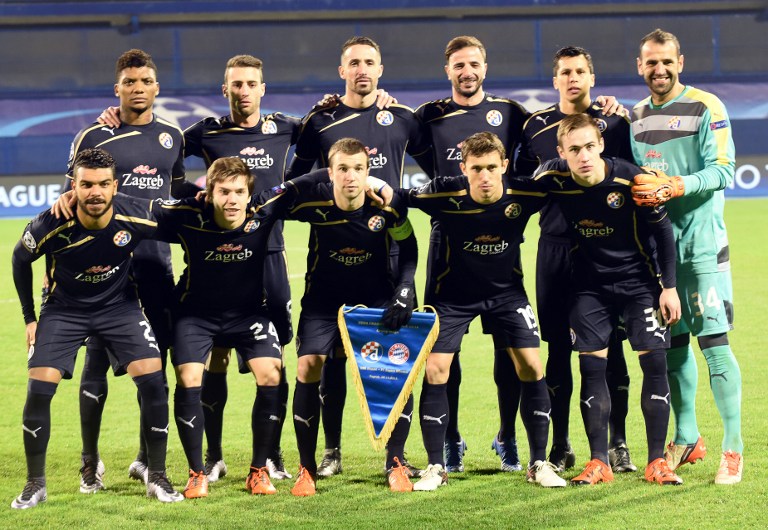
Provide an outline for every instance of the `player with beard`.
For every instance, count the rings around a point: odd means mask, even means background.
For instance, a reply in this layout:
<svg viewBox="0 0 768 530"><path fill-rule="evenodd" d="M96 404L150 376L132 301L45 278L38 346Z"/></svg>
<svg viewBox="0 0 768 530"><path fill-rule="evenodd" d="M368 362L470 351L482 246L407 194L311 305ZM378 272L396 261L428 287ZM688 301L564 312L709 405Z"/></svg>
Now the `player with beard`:
<svg viewBox="0 0 768 530"><path fill-rule="evenodd" d="M315 107L305 116L296 146L296 151L285 180L308 172L316 162L319 167L329 166L328 154L332 145L341 138L349 137L358 139L366 146L370 159L369 170L371 175L384 181L394 188L400 188L406 152L415 158L425 171L430 175L432 157L418 122L411 109L405 105L393 104L383 110L376 106L378 82L383 70L379 45L369 37L352 37L345 42L342 48L339 76L345 80L345 92L334 109ZM322 413L325 438L325 455L318 469L318 476L331 476L342 471L341 460L341 433L346 390L345 358L332 358L325 361L320 389L323 404ZM393 266L397 261L397 248L392 248Z"/></svg>
<svg viewBox="0 0 768 530"><path fill-rule="evenodd" d="M136 297L130 271L131 256L142 240L155 234L156 223L149 213L124 196L116 196L115 160L102 149L82 149L72 163L73 187L77 205L75 218L58 220L49 210L40 214L29 223L13 254L13 275L26 325L26 339L29 350L29 383L22 421L27 468L27 482L22 493L12 502L11 507L17 509L31 508L46 500L45 459L51 432L51 401L62 378L72 379L77 351L87 337L100 337L109 344L117 376L127 372L137 385L141 410L141 434L145 441L148 472L147 494L163 502L177 502L184 498L173 489L164 472L168 431L168 407L159 345ZM32 293L32 262L43 256L50 257L47 269L50 282L50 293L41 309L39 323L35 315ZM95 453L90 478L97 478L101 489L104 466ZM87 481L89 474L83 471L83 480Z"/></svg>
<svg viewBox="0 0 768 530"><path fill-rule="evenodd" d="M536 278L538 316L543 340L548 342L547 376L552 402L553 442L548 458L560 471L573 467L577 461L569 440L569 414L573 383L570 360L572 347L567 304L561 303L571 288L572 234L557 202L553 200L542 209L540 219L541 235L539 239ZM559 94L559 102L532 115L525 123L521 148L516 164L517 174L530 176L540 164L559 157L557 134L559 124L566 116L585 112L596 119L600 127L605 148L604 156L621 158L633 162L629 139L629 121L622 115L604 116L600 105L591 99L590 90L596 81L591 55L583 48L569 46L556 51L553 60L553 85ZM609 343L607 373L611 402L609 459L614 472L631 472L637 469L631 461L626 442L625 420L628 412L629 376L622 348L622 332L616 332Z"/></svg>

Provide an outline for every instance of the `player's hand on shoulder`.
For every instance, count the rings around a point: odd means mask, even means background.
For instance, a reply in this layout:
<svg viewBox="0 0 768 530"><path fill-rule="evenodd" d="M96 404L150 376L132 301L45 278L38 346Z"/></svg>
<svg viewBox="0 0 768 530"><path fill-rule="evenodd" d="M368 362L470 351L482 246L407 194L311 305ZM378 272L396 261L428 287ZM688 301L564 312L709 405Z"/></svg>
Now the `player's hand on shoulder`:
<svg viewBox="0 0 768 530"><path fill-rule="evenodd" d="M631 190L634 202L639 206L655 207L665 203L671 199L677 197L684 195L685 188L682 178L678 176L668 176L662 171L645 167L640 168L645 172L634 176L633 183Z"/></svg>
<svg viewBox="0 0 768 530"><path fill-rule="evenodd" d="M413 312L415 301L415 295L413 286L408 284L402 284L397 287L396 291L383 315L381 320L383 325L390 330L397 330L410 321Z"/></svg>
<svg viewBox="0 0 768 530"><path fill-rule="evenodd" d="M393 199L394 191L384 180L369 175L366 180L366 194L378 207L383 208L389 205Z"/></svg>
<svg viewBox="0 0 768 530"><path fill-rule="evenodd" d="M595 102L602 107L602 114L608 117L615 115L627 118L630 112L613 96L601 96L596 97Z"/></svg>
<svg viewBox="0 0 768 530"><path fill-rule="evenodd" d="M77 201L74 190L70 190L61 194L51 208L51 213L58 219L64 218L65 219L71 219L74 215L74 211L73 209Z"/></svg>
<svg viewBox="0 0 768 530"><path fill-rule="evenodd" d="M119 128L121 124L119 113L119 107L111 106L106 109L101 113L97 119L97 122L103 125L106 125L115 128Z"/></svg>
<svg viewBox="0 0 768 530"><path fill-rule="evenodd" d="M337 107L341 102L341 98L339 94L325 94L321 100L316 103L318 110L328 110Z"/></svg>
<svg viewBox="0 0 768 530"><path fill-rule="evenodd" d="M376 94L377 94L376 105L379 109L383 109L388 108L393 104L397 104L398 103L397 99L392 96L386 91L383 89L377 89Z"/></svg>

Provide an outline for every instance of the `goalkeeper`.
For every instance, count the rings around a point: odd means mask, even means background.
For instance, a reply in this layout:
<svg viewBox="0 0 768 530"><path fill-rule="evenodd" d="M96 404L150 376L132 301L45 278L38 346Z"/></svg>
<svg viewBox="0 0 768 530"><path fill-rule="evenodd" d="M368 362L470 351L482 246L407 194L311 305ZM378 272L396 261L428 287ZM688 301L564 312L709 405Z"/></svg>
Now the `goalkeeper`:
<svg viewBox="0 0 768 530"><path fill-rule="evenodd" d="M727 332L733 329L733 303L728 241L723 217L724 189L734 178L735 156L729 119L722 102L714 95L681 83L678 76L683 70L684 60L677 37L658 29L642 38L637 66L650 90L650 96L635 106L632 113L632 145L635 161L649 173L636 176L632 190L636 204L650 206L665 203L673 224L677 254L677 287L682 306L682 320L672 328L672 339L667 361L672 404L676 422L674 438L668 446L665 456L672 470L686 463L694 463L705 456L706 448L696 423L695 400L698 378L696 361L690 343L690 334L695 335L709 368L710 384L724 427L721 461L715 477L715 484L733 484L741 481L743 444L741 433L741 378L739 366L729 344Z"/></svg>

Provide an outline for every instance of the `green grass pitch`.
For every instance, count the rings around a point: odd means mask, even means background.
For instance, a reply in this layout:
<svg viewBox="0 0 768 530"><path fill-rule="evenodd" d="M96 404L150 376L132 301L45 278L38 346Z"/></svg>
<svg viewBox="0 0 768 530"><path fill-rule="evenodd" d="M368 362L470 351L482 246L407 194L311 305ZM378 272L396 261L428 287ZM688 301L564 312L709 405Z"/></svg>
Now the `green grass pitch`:
<svg viewBox="0 0 768 530"><path fill-rule="evenodd" d="M26 392L26 358L23 323L11 275L10 256L26 220L0 220L0 258L3 262L0 289L0 403L0 511L0 528L136 528L235 528L308 526L335 528L465 527L576 528L703 528L764 527L762 509L768 496L768 412L763 385L768 378L768 365L763 363L766 345L762 305L768 298L768 284L764 273L768 259L768 199L728 201L726 207L735 289L736 330L730 339L741 366L743 381L743 426L746 464L743 483L730 487L716 487L712 481L718 465L722 429L709 388L706 365L699 353L698 420L710 451L706 461L680 469L685 485L674 489L645 484L641 472L619 476L613 484L551 491L526 483L523 473L502 473L490 445L499 425L493 376L491 342L474 324L462 347L463 377L459 423L469 448L465 457L466 473L451 475L447 486L431 493L395 494L388 491L383 473L383 453L375 453L367 440L355 394L350 384L343 433L344 474L318 482L318 495L312 498L292 498L289 482L277 482L278 495L254 498L245 492L244 481L250 460L250 412L255 390L254 378L230 372L224 436L224 454L231 474L212 486L209 498L165 506L145 498L143 485L128 479L126 471L138 448L138 411L135 388L128 377L111 378L101 437L101 455L106 464L106 491L91 496L78 493L80 442L77 398L80 362L74 380L61 383L52 407L52 435L47 459L48 501L37 508L21 512L9 509L10 502L22 490L26 473L20 420ZM628 439L635 463L642 469L646 458L644 430L639 402L640 370L625 342L632 379ZM305 265L307 226L287 222L286 239L297 321ZM186 483L186 460L172 425L168 458L169 474L179 489ZM576 398L572 402L571 431L579 468L588 458L588 449ZM537 225L531 222L523 252L529 296L533 297ZM282 442L289 471L296 473L298 458L291 420L287 420ZM409 459L419 466L426 463L418 425L413 426L407 448ZM428 223L424 216L415 212L414 218L423 258L427 244ZM295 374L295 350L292 345L285 351L292 391ZM521 457L528 458L525 432L518 418L517 428ZM39 284L41 268L37 267L35 284ZM579 374L575 354L572 369ZM418 272L423 279L423 261Z"/></svg>

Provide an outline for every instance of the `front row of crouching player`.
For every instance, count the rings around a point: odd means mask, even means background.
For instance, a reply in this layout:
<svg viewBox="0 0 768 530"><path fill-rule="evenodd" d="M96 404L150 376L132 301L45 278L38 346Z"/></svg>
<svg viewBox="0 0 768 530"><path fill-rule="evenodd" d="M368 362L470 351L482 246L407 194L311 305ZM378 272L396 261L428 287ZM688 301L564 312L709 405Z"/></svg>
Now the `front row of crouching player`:
<svg viewBox="0 0 768 530"><path fill-rule="evenodd" d="M275 493L265 463L278 444L274 426L279 415L280 343L264 308L251 302L263 298L262 271L270 227L282 217L312 224L308 274L298 332L298 371L293 413L300 458L299 478L291 493L299 496L314 495L319 407L318 380L323 361L340 347L334 312L342 303L386 307L384 323L395 330L408 321L413 308L416 241L407 218L407 205L424 210L442 225L444 240L441 268L432 270L425 302L435 307L441 321L439 335L428 359L419 414L429 465L415 485L402 461L410 422L401 420L389 442L386 466L392 491L433 490L446 483L443 455L447 406L446 383L451 362L471 321L480 314L493 325L495 346L508 351L522 384L521 412L531 448L526 479L548 488L567 485L545 457L551 408L539 354L539 330L521 280L520 247L527 220L549 200L558 201L574 229L573 238L579 243L573 273L577 289L570 316L582 374L582 411L593 458L572 484L592 484L613 479L607 457L608 394L605 385L605 349L615 320L622 316L644 374L642 403L650 452L646 480L666 484L682 483L662 459L670 408L664 349L669 346L666 325L680 318L680 304L675 291L674 248L670 225L663 207L639 209L631 200L630 179L642 170L627 162L601 158L602 142L599 130L587 114L564 118L557 135L562 159L547 162L531 180L505 178L508 162L503 144L491 133L476 133L462 143L462 176L439 178L418 189L398 190L390 205L378 208L364 200L369 161L363 143L342 138L330 151L330 166L253 197L253 176L239 158L222 158L210 166L205 200L143 202L117 193L113 159L101 149L84 150L76 159L72 196L75 217L61 220L45 211L30 222L13 253L13 273L27 328L29 383L22 423L28 470L26 486L11 507L30 508L46 499L45 456L50 433L50 402L61 378L71 378L76 354L86 337L98 336L110 343L115 371L132 375L141 395L141 423L150 458L146 493L166 503L207 495L208 485L202 457L203 413L200 397L204 364L213 344L237 349L242 368L253 373L258 387L252 415L253 455L245 488L254 495ZM191 472L183 495L176 492L164 473L169 420L158 347L134 293L129 273L131 250L145 237L183 244L186 268L177 287L173 360L177 378L173 413ZM51 290L37 323L32 295L32 261L49 255ZM352 243L372 257L358 270L332 259L333 250ZM394 240L400 245L397 276L388 275L389 248ZM369 230L374 216L382 217L386 231Z"/></svg>

